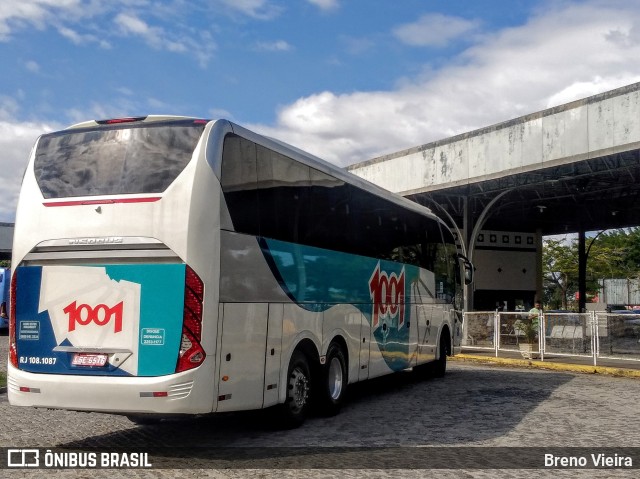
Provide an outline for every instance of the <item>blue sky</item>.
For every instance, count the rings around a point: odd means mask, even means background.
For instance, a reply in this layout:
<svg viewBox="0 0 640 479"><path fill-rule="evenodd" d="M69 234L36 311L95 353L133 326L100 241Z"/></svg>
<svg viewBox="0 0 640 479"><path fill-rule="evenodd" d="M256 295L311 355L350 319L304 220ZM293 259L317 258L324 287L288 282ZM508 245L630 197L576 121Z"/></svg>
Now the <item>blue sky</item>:
<svg viewBox="0 0 640 479"><path fill-rule="evenodd" d="M31 148L39 134L89 119L151 114L173 114L212 118L225 117L257 131L282 139L342 166L468 131L607 90L640 80L640 4L626 0L552 0L165 0L1 0L0 5L0 135L0 221L13 221L20 181Z"/></svg>

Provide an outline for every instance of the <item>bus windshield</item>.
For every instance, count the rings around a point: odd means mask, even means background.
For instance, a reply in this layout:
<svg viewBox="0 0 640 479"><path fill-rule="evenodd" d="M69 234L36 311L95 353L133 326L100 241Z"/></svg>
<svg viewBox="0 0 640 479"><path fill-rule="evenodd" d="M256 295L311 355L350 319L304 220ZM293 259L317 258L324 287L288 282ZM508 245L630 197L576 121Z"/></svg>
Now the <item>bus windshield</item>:
<svg viewBox="0 0 640 479"><path fill-rule="evenodd" d="M89 129L67 130L42 136L36 149L34 168L36 180L45 199L86 196L134 194L163 192L188 164L204 129L205 124L183 121L171 124L134 126L127 125L99 126Z"/></svg>

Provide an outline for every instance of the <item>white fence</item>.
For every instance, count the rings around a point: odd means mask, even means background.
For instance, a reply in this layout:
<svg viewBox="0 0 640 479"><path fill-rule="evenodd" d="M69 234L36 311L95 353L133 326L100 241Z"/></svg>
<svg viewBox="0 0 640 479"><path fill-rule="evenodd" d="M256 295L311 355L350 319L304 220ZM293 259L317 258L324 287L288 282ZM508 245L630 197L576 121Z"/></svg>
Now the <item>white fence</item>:
<svg viewBox="0 0 640 479"><path fill-rule="evenodd" d="M593 358L593 364L597 365L598 359L619 359L640 361L640 314L619 314L595 312L585 313L543 313L538 320L536 339L529 342L525 336L526 326L532 320L527 312L469 312L464 314L462 349L493 350L497 358L499 351L521 352L523 357L544 359L545 356L569 356Z"/></svg>
<svg viewBox="0 0 640 479"><path fill-rule="evenodd" d="M617 304L621 305L626 304L640 304L640 279L612 278L608 279L603 279L599 294L600 301L610 304Z"/></svg>

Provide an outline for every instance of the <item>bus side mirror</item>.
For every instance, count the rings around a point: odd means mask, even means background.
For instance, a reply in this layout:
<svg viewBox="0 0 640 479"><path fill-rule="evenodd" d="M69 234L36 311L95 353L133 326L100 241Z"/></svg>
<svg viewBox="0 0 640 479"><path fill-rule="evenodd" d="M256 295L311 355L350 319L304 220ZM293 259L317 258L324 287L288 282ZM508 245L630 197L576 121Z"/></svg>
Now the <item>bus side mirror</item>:
<svg viewBox="0 0 640 479"><path fill-rule="evenodd" d="M464 281L465 285L470 285L473 281L473 266L471 262L462 254L458 254L458 257L462 262L464 270Z"/></svg>
<svg viewBox="0 0 640 479"><path fill-rule="evenodd" d="M464 264L464 269L465 271L464 275L464 279L465 285L470 285L473 281L473 265L468 261L467 260Z"/></svg>

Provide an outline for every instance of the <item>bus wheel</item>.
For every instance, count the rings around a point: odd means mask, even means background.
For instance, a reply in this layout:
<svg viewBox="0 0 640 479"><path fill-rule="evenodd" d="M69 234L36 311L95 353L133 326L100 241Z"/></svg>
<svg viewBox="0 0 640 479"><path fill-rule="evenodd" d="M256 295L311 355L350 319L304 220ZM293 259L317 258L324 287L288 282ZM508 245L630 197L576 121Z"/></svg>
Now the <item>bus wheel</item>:
<svg viewBox="0 0 640 479"><path fill-rule="evenodd" d="M294 351L289 365L287 379L287 394L285 403L281 405L281 414L283 421L282 426L285 428L292 428L299 427L304 421L309 407L311 376L308 361L305 355L299 351Z"/></svg>
<svg viewBox="0 0 640 479"><path fill-rule="evenodd" d="M433 376L437 378L441 378L445 376L446 370L447 361L447 357L449 346L444 330L440 337L439 356L433 365Z"/></svg>
<svg viewBox="0 0 640 479"><path fill-rule="evenodd" d="M346 391L348 380L348 375L345 357L342 348L336 343L332 343L329 347L326 357L326 363L322 372L322 382L319 388L319 412L324 415L331 416L338 413L343 403Z"/></svg>

